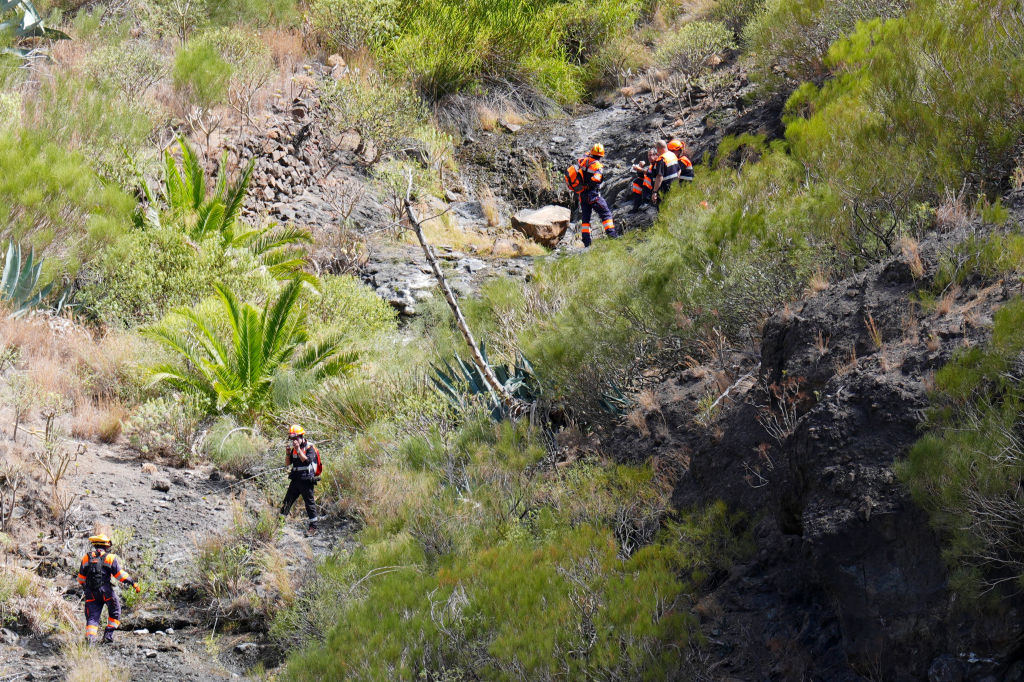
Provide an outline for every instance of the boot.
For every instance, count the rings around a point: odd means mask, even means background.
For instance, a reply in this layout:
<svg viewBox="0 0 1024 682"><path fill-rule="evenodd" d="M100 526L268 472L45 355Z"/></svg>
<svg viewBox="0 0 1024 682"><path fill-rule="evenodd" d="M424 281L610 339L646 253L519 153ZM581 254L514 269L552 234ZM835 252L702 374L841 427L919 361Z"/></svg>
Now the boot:
<svg viewBox="0 0 1024 682"><path fill-rule="evenodd" d="M114 628L109 627L105 629L102 640L103 643L113 643L113 638Z"/></svg>
<svg viewBox="0 0 1024 682"><path fill-rule="evenodd" d="M606 230L606 236L613 239L618 238L618 233L615 227Z"/></svg>
<svg viewBox="0 0 1024 682"><path fill-rule="evenodd" d="M87 646L94 646L96 643L96 636L94 635L86 635L85 640Z"/></svg>

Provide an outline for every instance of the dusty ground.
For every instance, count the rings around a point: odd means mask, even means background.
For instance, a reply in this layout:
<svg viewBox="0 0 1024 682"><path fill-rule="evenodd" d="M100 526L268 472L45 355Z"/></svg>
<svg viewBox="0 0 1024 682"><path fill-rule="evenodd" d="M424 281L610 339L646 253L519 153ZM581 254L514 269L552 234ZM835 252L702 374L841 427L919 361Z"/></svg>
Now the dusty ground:
<svg viewBox="0 0 1024 682"><path fill-rule="evenodd" d="M80 559L89 547L86 539L96 526L108 526L125 539L113 551L123 558L125 569L149 586L158 581L173 601L149 597L133 608L125 606L115 644L102 646L99 650L112 666L126 670L131 680L207 680L237 678L259 661L266 647L263 634L251 632L214 632L201 604L194 601L181 586L191 581L197 544L205 537L231 526L234 506L254 508L264 503L254 484L227 481L216 475L209 465L191 469L178 469L157 465L155 472L125 446L101 446L90 443L66 481L69 488L83 492L68 539L62 543L53 534L23 547L22 565L52 580L52 589L73 605L82 628L81 596L75 577ZM38 637L21 631L16 638L0 636L0 680L63 680L68 668L57 637ZM288 559L290 572L304 571L347 536L345 525L327 524L315 538L305 538L304 511L294 510L276 546ZM158 478L171 483L168 491L155 490L153 484Z"/></svg>

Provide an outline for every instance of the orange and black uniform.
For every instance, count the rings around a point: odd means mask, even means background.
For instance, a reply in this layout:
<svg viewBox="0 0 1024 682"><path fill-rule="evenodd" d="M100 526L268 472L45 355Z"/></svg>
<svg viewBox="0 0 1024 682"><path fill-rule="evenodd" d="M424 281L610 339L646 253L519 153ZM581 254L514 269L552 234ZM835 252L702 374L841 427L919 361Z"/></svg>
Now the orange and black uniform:
<svg viewBox="0 0 1024 682"><path fill-rule="evenodd" d="M631 188L633 199L632 209L634 212L639 210L643 202L649 202L653 189L653 181L652 177L653 167L652 163L646 166L634 169L634 179Z"/></svg>
<svg viewBox="0 0 1024 682"><path fill-rule="evenodd" d="M589 155L578 160L577 166L584 177L584 182L582 188L579 192L581 209L581 234L584 246L589 247L591 243L591 221L593 210L597 211L607 236L614 238L618 236L615 229L612 213L605 200L600 193L600 187L604 177L603 165L600 161Z"/></svg>
<svg viewBox="0 0 1024 682"><path fill-rule="evenodd" d="M318 520L316 503L314 497L316 458L313 445L303 438L286 449L286 463L292 467L289 473L290 482L280 512L283 516L287 516L295 502L301 496L304 502L311 529L315 529ZM304 462L302 457L306 458Z"/></svg>
<svg viewBox="0 0 1024 682"><path fill-rule="evenodd" d="M693 164L687 156L683 155L678 155L679 167L679 181L693 181L694 177Z"/></svg>
<svg viewBox="0 0 1024 682"><path fill-rule="evenodd" d="M124 584L134 585L134 581L120 565L119 557L100 548L95 548L83 557L77 578L85 593L86 639L91 641L95 638L104 606L107 608L107 625L102 639L107 642L113 641L113 632L120 624L121 602L111 583L111 579L115 579Z"/></svg>
<svg viewBox="0 0 1024 682"><path fill-rule="evenodd" d="M658 205L662 202L675 180L679 178L680 170L680 163L678 157L672 152L667 150L659 156L654 168L653 175L655 179L661 178L661 182L657 189L658 195Z"/></svg>

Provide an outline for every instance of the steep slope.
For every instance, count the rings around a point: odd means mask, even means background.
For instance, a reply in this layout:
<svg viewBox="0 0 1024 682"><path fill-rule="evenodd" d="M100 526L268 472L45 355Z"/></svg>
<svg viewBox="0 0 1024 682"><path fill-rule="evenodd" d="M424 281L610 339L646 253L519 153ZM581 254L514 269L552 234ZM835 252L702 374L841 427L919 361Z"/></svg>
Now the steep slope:
<svg viewBox="0 0 1024 682"><path fill-rule="evenodd" d="M894 475L891 465L916 441L932 375L960 348L986 341L995 311L1019 290L1019 281L988 281L978 276L947 292L944 303L926 311L914 301L915 292L926 287L942 253L981 226L971 225L957 232L928 238L919 249L926 274L915 279L911 267L912 254L890 259L782 310L765 322L757 365L726 360L724 365L671 372L652 389L661 403L646 414L648 437L622 426L615 435L622 459L649 456L689 462L672 498L681 509L719 499L748 513L758 551L750 561L717 578L717 585L698 607L710 636L716 674L744 679L1021 679L1019 602L983 616L960 609L947 587L940 540ZM708 416L703 396L717 396L735 380L718 413ZM930 677L931 667L961 671L965 677Z"/></svg>

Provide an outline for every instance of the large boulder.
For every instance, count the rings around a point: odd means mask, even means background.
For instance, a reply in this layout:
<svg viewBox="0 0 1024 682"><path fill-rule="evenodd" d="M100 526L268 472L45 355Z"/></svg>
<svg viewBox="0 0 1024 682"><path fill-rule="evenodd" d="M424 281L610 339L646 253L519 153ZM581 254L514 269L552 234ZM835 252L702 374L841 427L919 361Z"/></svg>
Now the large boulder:
<svg viewBox="0 0 1024 682"><path fill-rule="evenodd" d="M535 210L522 210L513 215L511 221L512 227L533 240L549 248L554 248L568 229L570 220L570 209L560 206L549 205Z"/></svg>

